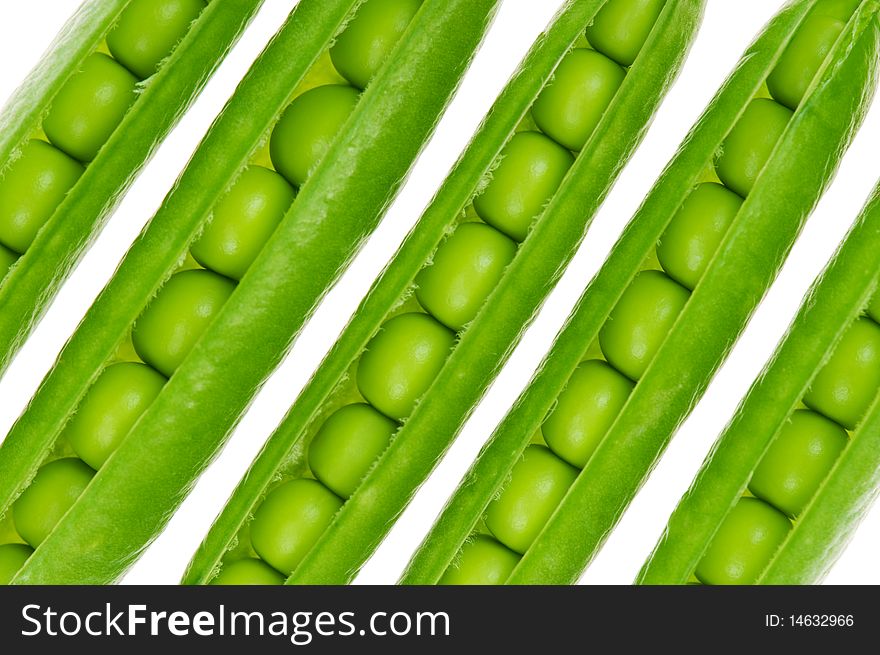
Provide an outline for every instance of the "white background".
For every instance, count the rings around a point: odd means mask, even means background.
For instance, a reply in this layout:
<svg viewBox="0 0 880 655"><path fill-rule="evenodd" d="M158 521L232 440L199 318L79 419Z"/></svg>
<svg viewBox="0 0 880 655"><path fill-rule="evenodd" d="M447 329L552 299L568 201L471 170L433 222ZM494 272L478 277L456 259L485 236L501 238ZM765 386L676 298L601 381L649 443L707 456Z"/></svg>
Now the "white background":
<svg viewBox="0 0 880 655"><path fill-rule="evenodd" d="M123 581L133 583L175 583L228 495L350 316L357 303L423 209L520 59L561 3L557 0L503 0L498 17L453 103L385 221L298 339L286 362L266 386L215 464L208 470L167 528ZM709 0L703 25L678 81L663 104L641 149L628 165L596 219L580 252L503 372L450 451L357 580L361 583L393 583L484 441L526 383L584 287L686 133L757 32L782 4L779 0ZM654 473L583 579L584 583L626 584L631 582L721 429L777 344L808 287L832 253L880 175L876 145L880 140L880 107L874 107L842 165L835 182L810 221L779 278L697 409L679 431ZM203 134L256 56L296 2L292 0L269 0L194 106L143 172L0 384L0 435L5 434L136 234L152 215ZM0 11L0 102L4 102L36 63L66 19L78 7L78 0L33 0L29 2L3 2ZM880 583L876 554L880 539L880 509L875 507L826 581L832 584Z"/></svg>

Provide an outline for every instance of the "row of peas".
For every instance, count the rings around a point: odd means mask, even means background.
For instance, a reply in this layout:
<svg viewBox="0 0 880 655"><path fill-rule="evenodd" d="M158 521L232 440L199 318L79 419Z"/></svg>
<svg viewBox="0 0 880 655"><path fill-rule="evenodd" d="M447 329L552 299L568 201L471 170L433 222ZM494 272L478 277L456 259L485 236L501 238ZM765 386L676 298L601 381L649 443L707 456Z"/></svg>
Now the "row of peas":
<svg viewBox="0 0 880 655"><path fill-rule="evenodd" d="M766 81L768 97L757 97L749 104L725 140L713 166L716 180L701 183L692 190L666 229L655 252L661 270L642 270L626 289L600 331L597 344L603 358L587 359L577 368L541 427L543 442L530 444L513 468L505 488L487 507L484 519L485 533L476 534L464 545L456 562L446 570L440 584L502 584L534 541L611 426L684 307L804 95L829 52L858 5L858 0L835 0L819 4L807 16ZM758 500L741 502L742 510L733 516L728 532L737 531L736 545L743 545L742 518ZM729 539L708 553L704 567L696 574L702 579L707 566L713 567L713 576ZM776 460L789 456L783 452Z"/></svg>
<svg viewBox="0 0 880 655"><path fill-rule="evenodd" d="M750 584L756 581L787 536L793 523L808 505L835 464L849 440L848 430L854 429L872 402L880 384L880 297L876 296L869 305L864 316L859 317L844 335L829 360L819 371L802 400L802 408L795 410L776 436L753 473L748 486L749 494L740 498L723 521L695 569L695 578L705 584Z"/></svg>
<svg viewBox="0 0 880 655"><path fill-rule="evenodd" d="M304 183L354 109L362 90L374 75L419 8L422 0L367 0L328 53L334 67L350 84L332 84L315 87L297 96L284 111L270 136L269 149L273 169L250 164L215 206L209 223L191 249L194 267L173 274L138 319L131 333L132 345L140 360L112 363L102 371L62 433L63 440L78 457L62 457L41 466L34 479L12 506L12 520L23 543L0 545L0 583L8 583L86 488L98 468L108 459L148 407L218 313L294 201L295 189Z"/></svg>
<svg viewBox="0 0 880 655"><path fill-rule="evenodd" d="M248 527L250 545L257 556L230 556L211 584L278 584L293 572L390 443L394 434L439 372L454 345L457 333L473 319L504 273L534 221L557 190L575 159L572 151L582 150L611 102L664 6L663 0L642 1L638 15L630 13L631 2L610 0L600 11L587 33L590 47L576 47L559 63L551 83L541 92L530 110L534 125L524 123L504 147L485 187L474 199L466 221L458 225L437 250L431 262L415 279L415 296L422 310L401 312L385 322L359 359L354 382L361 401L341 406L318 427L308 449L308 465L313 477L296 477L279 483L267 494Z"/></svg>
<svg viewBox="0 0 880 655"><path fill-rule="evenodd" d="M48 220L118 126L134 101L138 83L153 75L207 4L204 0L134 0L120 15L118 22L106 37L106 48L112 56L99 52L92 53L58 92L42 122L42 135L30 139L21 147L19 156L8 165L0 180L0 282L18 259L31 245L40 229Z"/></svg>

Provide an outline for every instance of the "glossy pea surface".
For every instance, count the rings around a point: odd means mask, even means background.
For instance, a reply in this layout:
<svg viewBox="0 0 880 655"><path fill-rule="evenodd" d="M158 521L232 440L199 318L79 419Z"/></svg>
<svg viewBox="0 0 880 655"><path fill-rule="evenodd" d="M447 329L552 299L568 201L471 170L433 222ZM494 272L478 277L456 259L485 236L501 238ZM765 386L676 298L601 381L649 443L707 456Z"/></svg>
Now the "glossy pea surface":
<svg viewBox="0 0 880 655"><path fill-rule="evenodd" d="M22 254L29 248L39 230L51 216L84 171L83 165L43 140L31 139L23 146L20 157L13 162L0 179L0 243L9 250ZM0 274L4 271L0 265Z"/></svg>
<svg viewBox="0 0 880 655"><path fill-rule="evenodd" d="M554 453L569 463L579 468L583 468L626 402L634 385L630 380L601 360L591 360L580 364L571 377L552 410L542 425L542 435Z"/></svg>
<svg viewBox="0 0 880 655"><path fill-rule="evenodd" d="M389 444L398 425L369 405L359 403L345 406L335 412L324 422L311 443L308 454L309 466L317 479L342 498L350 498L371 467L378 459Z"/></svg>
<svg viewBox="0 0 880 655"><path fill-rule="evenodd" d="M12 543L8 544L0 545L0 585L8 585L23 566L34 550L25 544Z"/></svg>
<svg viewBox="0 0 880 655"><path fill-rule="evenodd" d="M687 197L668 225L657 247L658 260L667 274L677 282L689 289L695 288L733 221L743 201L740 197L720 184L704 183L696 187Z"/></svg>
<svg viewBox="0 0 880 655"><path fill-rule="evenodd" d="M525 553L558 505L577 476L578 470L560 459L544 446L530 445L525 450L522 457L512 469L509 481L499 496L490 503L486 512L486 526L501 543L517 553Z"/></svg>
<svg viewBox="0 0 880 655"><path fill-rule="evenodd" d="M94 469L99 469L118 446L137 420L160 392L166 381L164 377L148 366L133 362L113 364L104 370L89 390L66 427L64 434L79 457Z"/></svg>
<svg viewBox="0 0 880 655"><path fill-rule="evenodd" d="M740 499L721 524L696 569L696 576L705 584L717 585L750 584L755 582L789 532L791 524L784 515L763 501L755 498L745 497Z"/></svg>
<svg viewBox="0 0 880 655"><path fill-rule="evenodd" d="M248 557L225 563L218 575L211 580L210 585L280 585L284 583L284 576L263 561L255 558Z"/></svg>
<svg viewBox="0 0 880 655"><path fill-rule="evenodd" d="M269 169L258 166L249 166L243 172L226 195L217 203L212 213L212 217L201 236L191 249L193 257L205 267L235 280L241 279L272 234L294 200L294 190L281 175Z"/></svg>
<svg viewBox="0 0 880 655"><path fill-rule="evenodd" d="M353 87L345 85L325 85L311 89L298 97L288 106L272 133L270 140L270 156L275 169L293 184L299 186L305 182L313 168L319 163L355 107L359 98L359 91Z"/></svg>
<svg viewBox="0 0 880 655"><path fill-rule="evenodd" d="M849 429L854 428L873 400L880 385L880 325L867 318L860 318L844 334L830 358L818 372L804 398L805 404Z"/></svg>
<svg viewBox="0 0 880 655"><path fill-rule="evenodd" d="M632 64L646 41L664 6L666 0L609 0L600 10L586 32L587 38L593 46L624 66L628 66Z"/></svg>
<svg viewBox="0 0 880 655"><path fill-rule="evenodd" d="M770 99L758 98L750 103L724 141L721 152L716 161L716 173L723 183L733 191L744 198L748 194L783 134L792 115L791 110Z"/></svg>
<svg viewBox="0 0 880 655"><path fill-rule="evenodd" d="M121 14L116 25L107 36L107 45L114 57L129 70L141 79L145 79L155 73L161 61L170 54L175 46L185 35L206 4L203 0L133 0Z"/></svg>
<svg viewBox="0 0 880 655"><path fill-rule="evenodd" d="M442 367L454 343L454 333L426 314L418 313L406 313L391 319L384 324L377 335L371 340L360 360L357 373L357 386L364 397L383 414L394 419L402 419L410 414L419 398L427 390Z"/></svg>
<svg viewBox="0 0 880 655"><path fill-rule="evenodd" d="M322 534L342 504L341 500L319 482L308 479L298 479L284 483L271 491L255 513L250 526L251 544L259 556L274 568L288 576L299 563Z"/></svg>
<svg viewBox="0 0 880 655"><path fill-rule="evenodd" d="M484 191L474 199L474 207L482 219L517 241L524 241L534 220L558 188L574 160L570 152L543 134L531 130L515 134L501 152L499 162L492 172Z"/></svg>
<svg viewBox="0 0 880 655"><path fill-rule="evenodd" d="M859 4L858 0L844 0L840 2L820 2L801 23L767 80L768 89L775 99L792 109L796 109L845 26L846 22Z"/></svg>
<svg viewBox="0 0 880 655"><path fill-rule="evenodd" d="M568 53L558 66L551 80L538 97L532 108L533 118L540 129L554 140L571 150L581 150L595 129L624 79L626 72L620 65L595 50L579 48Z"/></svg>
<svg viewBox="0 0 880 655"><path fill-rule="evenodd" d="M93 470L77 458L66 458L53 461L41 467L31 483L12 505L13 522L19 535L30 545L36 548L49 534L86 488L94 474Z"/></svg>
<svg viewBox="0 0 880 655"><path fill-rule="evenodd" d="M187 270L172 276L136 322L132 332L132 341L139 356L166 377L170 377L192 348L234 290L235 284L226 278L206 270Z"/></svg>
<svg viewBox="0 0 880 655"><path fill-rule="evenodd" d="M339 36L330 51L331 60L338 71L353 85L363 89L378 71L404 32L421 5L421 0L367 0L359 8L354 18Z"/></svg>
<svg viewBox="0 0 880 655"><path fill-rule="evenodd" d="M421 305L438 320L453 330L459 330L472 320L500 280L507 266L516 254L516 243L492 227L481 223L463 223L440 246L434 255L432 263L420 272L416 279L416 295Z"/></svg>
<svg viewBox="0 0 880 655"><path fill-rule="evenodd" d="M792 517L798 516L817 491L820 485L831 470L847 443L847 433L837 424L812 411L798 409L781 429L755 470L749 485L751 492Z"/></svg>
<svg viewBox="0 0 880 655"><path fill-rule="evenodd" d="M443 585L499 585L504 583L519 561L520 556L489 536L478 534L463 546L457 560L445 571L438 584Z"/></svg>
<svg viewBox="0 0 880 655"><path fill-rule="evenodd" d="M111 58L101 53L95 53L85 60L80 70L59 90L43 123L43 129L50 142L72 157L84 163L92 160L122 120L129 107L135 101L135 87L137 80L128 70Z"/></svg>
<svg viewBox="0 0 880 655"><path fill-rule="evenodd" d="M602 350L609 363L632 380L638 380L645 371L687 302L690 294L686 289L659 271L647 270L638 274L620 298L599 333L599 339Z"/></svg>

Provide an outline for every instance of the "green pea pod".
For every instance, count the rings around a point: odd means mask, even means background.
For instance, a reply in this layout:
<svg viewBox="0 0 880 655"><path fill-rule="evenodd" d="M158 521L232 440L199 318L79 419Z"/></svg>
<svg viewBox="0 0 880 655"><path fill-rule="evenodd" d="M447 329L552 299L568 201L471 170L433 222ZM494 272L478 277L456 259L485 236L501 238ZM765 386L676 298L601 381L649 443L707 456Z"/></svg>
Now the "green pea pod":
<svg viewBox="0 0 880 655"><path fill-rule="evenodd" d="M391 443L290 577L288 583L346 583L354 576L441 456L501 366L505 358L569 260L620 169L638 143L664 93L673 80L699 22L703 4L700 0L667 1L640 53L592 135L480 311L462 333L449 358ZM386 318L414 305L407 303L415 279L451 227L460 220L513 133L525 123L530 109L565 55L583 39L583 32L606 2L602 0L576 0L567 4L525 59L440 191L371 291L320 368L252 466L202 544L183 579L187 585L210 582L227 554L248 554L248 522L270 487L279 480L307 472L307 449L317 426L340 402L357 396L350 387L356 361Z"/></svg>
<svg viewBox="0 0 880 655"><path fill-rule="evenodd" d="M299 328L381 216L434 127L494 14L496 0L425 1L299 193L291 208L203 336L80 497L19 572L15 583L104 583L117 579L164 524L202 469L210 462L261 383L278 363ZM4 513L57 443L62 428L148 302L179 265L217 199L231 186L247 163L262 152L268 133L297 91L315 86L310 76L358 4L357 0L302 0L247 75L158 212L126 256L117 273L98 298L27 409L0 448L0 513Z"/></svg>
<svg viewBox="0 0 880 655"><path fill-rule="evenodd" d="M86 247L144 163L188 107L261 4L263 0L234 0L227 2L213 2L205 8L155 75L143 82L135 100L116 129L36 235L32 243L0 282L0 373L5 369ZM67 25L47 54L0 114L0 162L9 162L20 150L26 138L40 131L40 124L52 104L53 99L99 45L129 4L129 0L87 1Z"/></svg>
<svg viewBox="0 0 880 655"><path fill-rule="evenodd" d="M638 577L638 584L682 584L688 582L719 525L745 491L756 468L811 385L819 369L832 356L837 345L875 292L880 278L877 255L880 244L880 192L878 188L822 277L813 287L775 355L743 401L690 488L671 517L666 531ZM790 533L760 574L759 584L811 584L820 581L843 549L851 533L877 493L880 450L878 435L878 410L876 401L851 435L850 440L810 501L798 516Z"/></svg>
<svg viewBox="0 0 880 655"><path fill-rule="evenodd" d="M873 90L878 51L876 2L862 2L842 33L780 137L704 273L656 353L577 478L552 511L506 581L515 584L563 584L575 581L616 523L680 423L697 400L774 277L802 225L822 193L863 116ZM605 265L587 288L530 385L495 432L406 570L401 582L428 585L438 582L472 536L491 501L504 489L511 472L582 360L596 352L598 334L624 292L642 268L657 268L652 250L696 184L711 180L711 166L726 138L755 97L763 95L764 83L807 14L820 4L808 0L789 4L772 21L752 45L692 131L627 228Z"/></svg>

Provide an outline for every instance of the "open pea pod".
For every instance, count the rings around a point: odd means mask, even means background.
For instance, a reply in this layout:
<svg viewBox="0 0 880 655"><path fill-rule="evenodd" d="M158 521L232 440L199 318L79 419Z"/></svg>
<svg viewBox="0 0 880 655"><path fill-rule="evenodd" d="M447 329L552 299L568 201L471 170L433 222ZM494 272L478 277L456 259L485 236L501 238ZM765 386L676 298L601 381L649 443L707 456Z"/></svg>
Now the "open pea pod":
<svg viewBox="0 0 880 655"><path fill-rule="evenodd" d="M850 535L878 493L880 465L880 437L876 399L880 385L880 315L876 294L880 272L880 191L876 191L855 226L807 298L773 358L749 392L671 517L666 531L638 577L638 584L683 584L697 581L707 584L811 584L820 581L843 550ZM752 539L762 527L766 531Z"/></svg>
<svg viewBox="0 0 880 655"><path fill-rule="evenodd" d="M494 14L497 0L302 0L243 80L176 184L92 307L0 449L0 533L10 544L23 543L35 550L16 574L15 583L104 583L116 579L156 535L223 442L263 380L268 376L324 293L378 221L432 131Z"/></svg>
<svg viewBox="0 0 880 655"><path fill-rule="evenodd" d="M0 349L0 374L5 369L48 305L53 296L143 164L188 107L261 4L263 0L232 0L225 2L198 0L90 0L73 16L46 55L0 114Z"/></svg>
<svg viewBox="0 0 880 655"><path fill-rule="evenodd" d="M685 141L625 231L605 265L588 286L535 377L492 436L405 572L403 583L567 584L575 581L597 551L663 451L676 428L694 405L770 284L801 227L823 191L860 122L873 91L878 57L878 2L808 0L787 4L755 41Z"/></svg>
<svg viewBox="0 0 880 655"><path fill-rule="evenodd" d="M703 3L698 0L635 2L628 0L577 0L567 3L521 65L440 191L375 285L332 350L239 485L194 558L183 581L188 584L253 582L346 583L353 577L449 445L567 263L624 162L636 146L679 67L698 24Z"/></svg>

